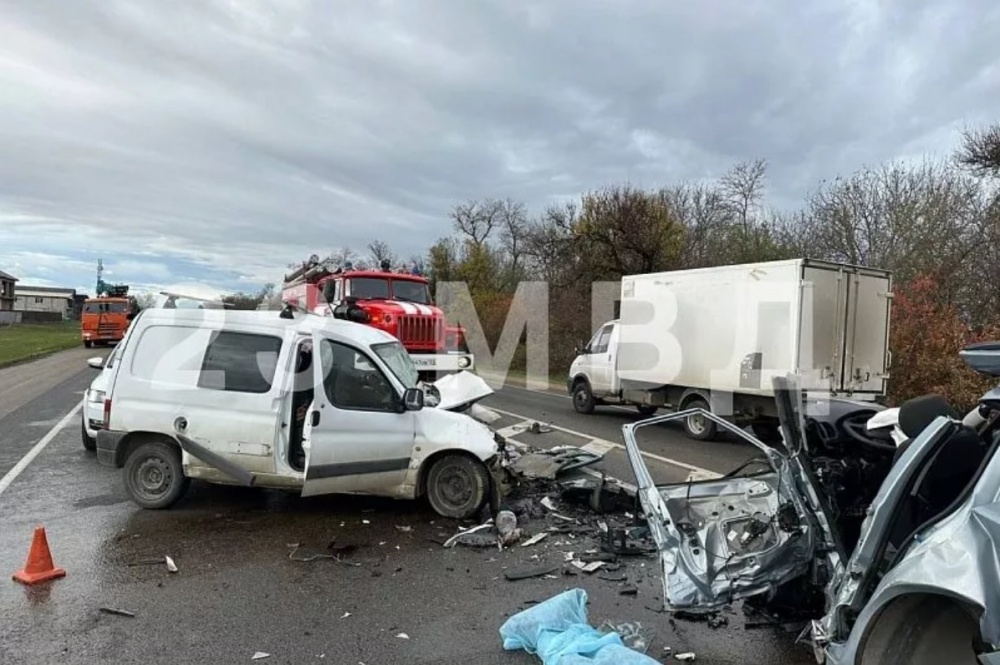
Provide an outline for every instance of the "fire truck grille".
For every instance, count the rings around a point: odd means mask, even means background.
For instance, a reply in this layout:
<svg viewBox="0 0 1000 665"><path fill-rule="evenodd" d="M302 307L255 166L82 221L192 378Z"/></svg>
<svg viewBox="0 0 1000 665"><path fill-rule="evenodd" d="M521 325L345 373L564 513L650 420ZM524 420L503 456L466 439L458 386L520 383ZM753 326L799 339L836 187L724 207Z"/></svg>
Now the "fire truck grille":
<svg viewBox="0 0 1000 665"><path fill-rule="evenodd" d="M409 344L416 344L433 345L441 335L441 322L432 316L407 315L399 317L399 336L404 345Z"/></svg>

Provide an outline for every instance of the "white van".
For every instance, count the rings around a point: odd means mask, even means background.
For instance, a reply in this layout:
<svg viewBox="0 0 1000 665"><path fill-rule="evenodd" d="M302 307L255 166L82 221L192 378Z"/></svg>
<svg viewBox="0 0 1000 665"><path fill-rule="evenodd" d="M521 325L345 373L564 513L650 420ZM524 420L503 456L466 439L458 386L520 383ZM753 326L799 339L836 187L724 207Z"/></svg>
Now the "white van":
<svg viewBox="0 0 1000 665"><path fill-rule="evenodd" d="M495 433L472 417L447 409L470 402L451 399L433 387L418 385L416 368L399 340L376 328L329 317L260 311L148 309L133 321L115 366L109 369L103 428L97 431L97 452L100 462L123 469L125 487L133 500L144 508L159 509L173 505L184 493L191 477L217 483L299 490L303 496L322 494L365 494L411 499L426 495L433 509L443 516L463 519L475 515L487 500L500 498L504 474ZM463 387L482 379L468 374ZM452 378L450 386L463 385Z"/></svg>

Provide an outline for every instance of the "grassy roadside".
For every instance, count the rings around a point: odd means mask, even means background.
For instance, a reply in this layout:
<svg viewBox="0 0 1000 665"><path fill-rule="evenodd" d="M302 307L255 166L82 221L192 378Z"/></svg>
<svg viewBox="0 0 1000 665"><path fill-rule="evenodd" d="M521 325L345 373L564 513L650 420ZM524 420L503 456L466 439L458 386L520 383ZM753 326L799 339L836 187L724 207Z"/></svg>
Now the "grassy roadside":
<svg viewBox="0 0 1000 665"><path fill-rule="evenodd" d="M0 368L73 347L81 343L79 324L76 320L49 324L18 324L11 326L0 326Z"/></svg>

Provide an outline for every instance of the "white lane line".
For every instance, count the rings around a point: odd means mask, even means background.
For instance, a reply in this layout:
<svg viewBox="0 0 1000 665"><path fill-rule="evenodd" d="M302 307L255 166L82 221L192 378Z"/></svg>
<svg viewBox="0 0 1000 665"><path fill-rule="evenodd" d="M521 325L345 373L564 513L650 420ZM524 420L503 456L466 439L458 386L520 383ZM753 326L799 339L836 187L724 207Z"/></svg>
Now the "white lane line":
<svg viewBox="0 0 1000 665"><path fill-rule="evenodd" d="M21 460L0 479L0 496L9 486L24 470L33 460L69 423L80 411L83 405L81 401L74 409L65 416L43 437L35 444Z"/></svg>
<svg viewBox="0 0 1000 665"><path fill-rule="evenodd" d="M572 396L549 390L535 389L514 385L510 385L503 383L501 390L512 389L533 393L547 395L564 399L572 399ZM602 405L598 408L605 409L613 409L629 413L637 413L634 409L618 405L611 404L609 405Z"/></svg>
<svg viewBox="0 0 1000 665"><path fill-rule="evenodd" d="M613 449L626 450L625 445L594 437L590 435L546 422L545 426L558 431L590 440L585 448L597 452L599 446L606 451ZM722 474L676 460L651 453L640 451L644 457L693 472L706 479L720 478ZM501 436L510 437L526 431L532 422L541 422L534 419L527 419L526 416L499 409L491 406L490 409L498 413L523 420L516 425L500 430Z"/></svg>

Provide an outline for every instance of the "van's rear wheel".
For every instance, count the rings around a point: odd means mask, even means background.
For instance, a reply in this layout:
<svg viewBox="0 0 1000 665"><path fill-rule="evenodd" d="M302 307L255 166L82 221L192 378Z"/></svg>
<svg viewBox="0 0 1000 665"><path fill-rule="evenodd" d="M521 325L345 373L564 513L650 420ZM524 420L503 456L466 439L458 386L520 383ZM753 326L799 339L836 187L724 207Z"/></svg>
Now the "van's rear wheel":
<svg viewBox="0 0 1000 665"><path fill-rule="evenodd" d="M125 462L123 471L126 490L134 502L146 509L160 509L167 508L181 498L188 488L189 480L184 474L180 449L176 446L160 441L147 441L132 450Z"/></svg>
<svg viewBox="0 0 1000 665"><path fill-rule="evenodd" d="M428 474L427 487L428 500L434 510L442 516L455 519L465 519L473 517L479 512L488 496L490 481L488 470L482 463L465 455L454 454L443 457L434 462Z"/></svg>
<svg viewBox="0 0 1000 665"><path fill-rule="evenodd" d="M706 417L702 414L692 414L684 419L684 426L685 434L691 439L706 441L714 439L718 433L718 428L715 422ZM709 404L704 400L700 398L696 398L687 403L684 410L698 408L710 412Z"/></svg>

